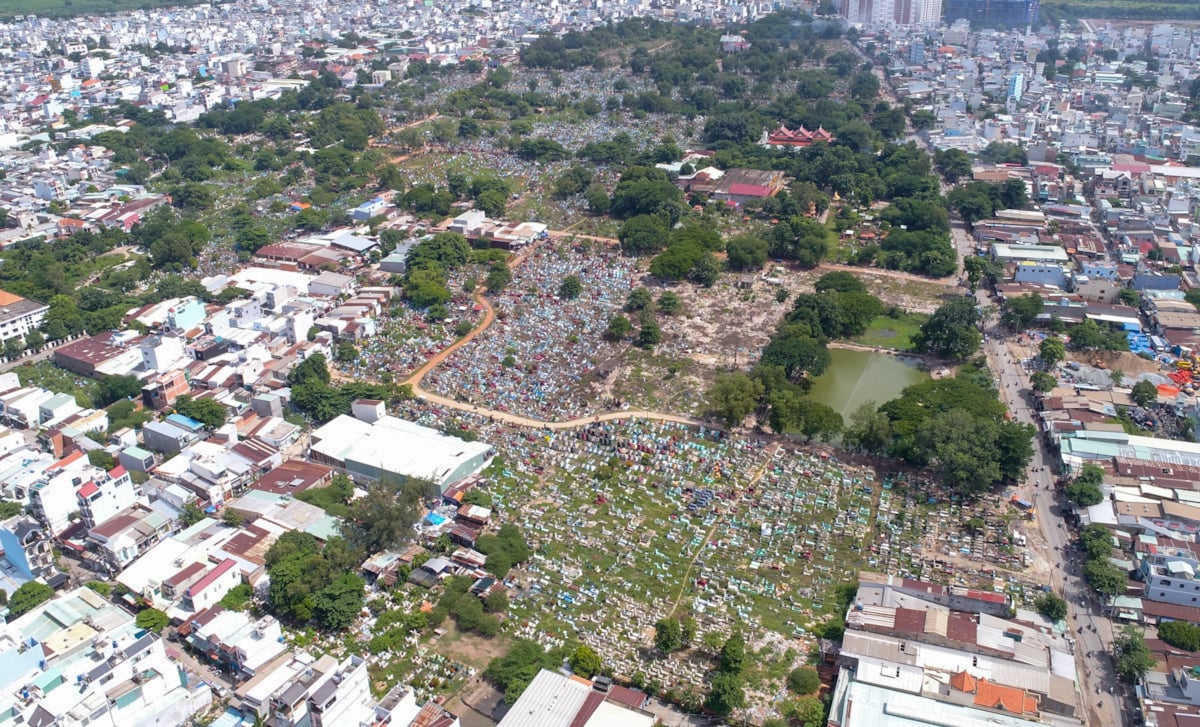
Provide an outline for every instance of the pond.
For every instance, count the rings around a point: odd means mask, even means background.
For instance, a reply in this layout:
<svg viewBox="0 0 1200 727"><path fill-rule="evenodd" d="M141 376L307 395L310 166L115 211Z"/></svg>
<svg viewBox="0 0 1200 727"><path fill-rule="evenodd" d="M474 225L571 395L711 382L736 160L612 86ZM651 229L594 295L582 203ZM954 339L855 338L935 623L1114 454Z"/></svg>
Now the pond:
<svg viewBox="0 0 1200 727"><path fill-rule="evenodd" d="M929 373L920 368L921 361L917 358L884 354L876 352L830 348L831 363L824 373L815 379L809 397L831 407L846 419L863 403L869 400L881 404L897 397L905 387L929 379Z"/></svg>

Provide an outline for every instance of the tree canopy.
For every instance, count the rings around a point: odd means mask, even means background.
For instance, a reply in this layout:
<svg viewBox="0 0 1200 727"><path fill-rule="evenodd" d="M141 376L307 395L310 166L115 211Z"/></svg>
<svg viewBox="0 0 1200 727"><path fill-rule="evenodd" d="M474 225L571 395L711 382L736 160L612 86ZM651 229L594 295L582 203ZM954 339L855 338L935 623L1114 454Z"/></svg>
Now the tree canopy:
<svg viewBox="0 0 1200 727"><path fill-rule="evenodd" d="M919 331L913 338L913 342L918 350L947 359L958 360L967 358L978 349L982 341L982 335L978 329L980 317L974 298L962 296L941 305L921 327Z"/></svg>

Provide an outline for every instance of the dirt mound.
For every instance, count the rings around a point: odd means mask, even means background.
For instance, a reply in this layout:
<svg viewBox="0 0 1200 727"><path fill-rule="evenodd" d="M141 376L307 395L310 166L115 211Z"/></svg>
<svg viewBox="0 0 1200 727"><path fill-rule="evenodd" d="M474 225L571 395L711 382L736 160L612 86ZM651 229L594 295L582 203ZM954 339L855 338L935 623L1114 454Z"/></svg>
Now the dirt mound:
<svg viewBox="0 0 1200 727"><path fill-rule="evenodd" d="M1116 370L1123 371L1126 375L1158 372L1162 369L1158 363L1144 359L1139 356L1129 352L1097 352L1093 354L1088 354L1086 362L1095 365L1099 362L1105 368L1111 371Z"/></svg>

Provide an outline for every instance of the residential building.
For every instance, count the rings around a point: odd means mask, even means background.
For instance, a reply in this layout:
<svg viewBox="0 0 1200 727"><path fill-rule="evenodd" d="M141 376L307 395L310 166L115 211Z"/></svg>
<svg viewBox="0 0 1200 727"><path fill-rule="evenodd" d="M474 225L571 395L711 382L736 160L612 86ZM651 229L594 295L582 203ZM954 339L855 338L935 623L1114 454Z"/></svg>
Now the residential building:
<svg viewBox="0 0 1200 727"><path fill-rule="evenodd" d="M606 725L620 725L624 727L652 727L657 721L654 715L643 709L649 697L643 692L613 684L609 680L600 678L595 681L542 669L502 719L498 727L602 727Z"/></svg>
<svg viewBox="0 0 1200 727"><path fill-rule="evenodd" d="M49 309L48 305L0 290L0 341L16 338L24 339L32 330L40 328Z"/></svg>

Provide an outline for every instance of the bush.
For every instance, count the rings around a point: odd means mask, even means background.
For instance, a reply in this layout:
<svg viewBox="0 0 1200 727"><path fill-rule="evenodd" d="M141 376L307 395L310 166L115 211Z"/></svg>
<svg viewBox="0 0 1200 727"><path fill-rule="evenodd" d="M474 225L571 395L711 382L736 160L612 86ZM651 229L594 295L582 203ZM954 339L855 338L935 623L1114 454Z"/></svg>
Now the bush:
<svg viewBox="0 0 1200 727"><path fill-rule="evenodd" d="M112 587L109 583L102 581L88 581L85 585L98 594L106 598L112 593Z"/></svg>
<svg viewBox="0 0 1200 727"><path fill-rule="evenodd" d="M818 673L813 669L809 667L800 667L793 670L788 676L788 687L795 693L801 695L810 694L819 690L821 685Z"/></svg>
<svg viewBox="0 0 1200 727"><path fill-rule="evenodd" d="M1037 610L1045 617L1053 621L1059 621L1065 619L1067 615L1067 604L1065 600L1058 596L1052 593L1046 593L1039 597L1035 603Z"/></svg>
<svg viewBox="0 0 1200 727"><path fill-rule="evenodd" d="M1189 651L1195 651L1200 650L1200 626L1178 621L1169 621L1158 625L1158 637L1163 641L1175 647Z"/></svg>

